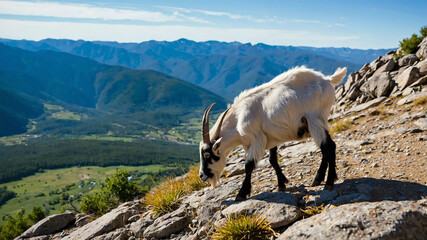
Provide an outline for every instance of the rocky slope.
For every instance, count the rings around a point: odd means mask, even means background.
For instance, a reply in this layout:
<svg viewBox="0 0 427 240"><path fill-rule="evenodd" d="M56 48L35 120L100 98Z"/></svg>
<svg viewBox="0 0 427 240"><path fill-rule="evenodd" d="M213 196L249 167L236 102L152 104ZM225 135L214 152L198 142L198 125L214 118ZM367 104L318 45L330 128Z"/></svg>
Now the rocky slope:
<svg viewBox="0 0 427 240"><path fill-rule="evenodd" d="M286 192L277 192L276 177L265 156L252 176L252 196L244 202L235 202L234 198L244 178L244 153L239 147L230 155L222 180L222 185L216 189L206 187L183 198L179 209L157 218L150 210L143 209L140 201L128 202L91 222L88 216L78 215L67 220L63 229L43 226L52 222L54 227L61 224L51 218L66 218L62 215L52 216L43 220L19 238L49 239L208 239L215 225L221 225L226 217L236 213L260 214L267 218L280 239L427 239L427 177L426 173L427 155L427 90L426 86L427 72L427 39L424 39L416 55L410 55L396 61L391 52L366 65L358 72L350 74L346 84L336 89L337 103L334 109L332 128L341 123L341 129L333 134L337 145L337 167L339 178L333 190L322 190L323 186L309 187L320 164L321 153L312 141L289 142L279 147L280 165L289 181ZM321 205L325 206L322 212L311 217L304 215L302 209Z"/></svg>

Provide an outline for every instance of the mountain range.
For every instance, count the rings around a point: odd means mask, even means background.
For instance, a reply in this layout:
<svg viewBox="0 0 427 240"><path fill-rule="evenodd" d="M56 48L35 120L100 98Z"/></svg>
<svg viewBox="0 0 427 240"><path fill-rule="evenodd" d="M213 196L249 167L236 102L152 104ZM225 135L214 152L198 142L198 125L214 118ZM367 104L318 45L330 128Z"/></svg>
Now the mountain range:
<svg viewBox="0 0 427 240"><path fill-rule="evenodd" d="M327 74L333 73L336 68L346 66L349 72L357 71L364 63L374 60L377 56L385 54L391 49L366 50L345 48L324 48L281 46L272 46L264 44L253 45L249 43L245 44L237 42L228 43L215 41L197 42L185 39L170 42L166 41L150 41L138 43L122 43L114 42L55 39L46 39L38 41L0 39L0 41L7 45L33 51L46 50L69 53L89 58L101 63L120 66L135 69L149 69L161 72L197 85L215 93L225 98L232 99L243 90L263 83L270 80L275 76L288 69L300 65L306 65Z"/></svg>
<svg viewBox="0 0 427 240"><path fill-rule="evenodd" d="M27 122L23 121L12 121L23 107L19 106L32 106L32 110L25 115L19 115L20 119L28 117L37 117L44 111L40 111L41 103L46 102L63 106L75 106L85 109L95 109L99 113L121 115L137 115L137 118L150 119L150 124L157 125L156 116L168 119L177 119L176 116L183 116L200 112L213 101L217 103L217 109L226 109L226 100L200 87L159 72L151 70L136 70L123 67L102 64L90 59L66 53L45 50L39 51L29 51L0 44L0 87L2 95L0 102L2 114L2 121L15 122L15 126L8 124L0 126L7 134L21 133ZM159 118L158 123L164 120Z"/></svg>

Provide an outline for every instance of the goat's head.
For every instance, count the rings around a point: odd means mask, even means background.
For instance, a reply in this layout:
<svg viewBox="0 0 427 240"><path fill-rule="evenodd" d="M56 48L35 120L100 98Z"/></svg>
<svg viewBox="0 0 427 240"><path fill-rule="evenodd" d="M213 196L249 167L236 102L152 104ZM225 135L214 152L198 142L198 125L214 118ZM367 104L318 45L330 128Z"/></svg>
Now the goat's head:
<svg viewBox="0 0 427 240"><path fill-rule="evenodd" d="M224 118L228 111L228 109L223 113L217 121L219 121L217 125L214 134L210 137L209 128L209 115L211 108L216 104L214 103L208 107L204 113L202 123L202 140L200 143L200 167L199 174L202 181L207 181L215 188L218 186L221 173L225 166L226 160L226 156L221 157L219 150L220 148L222 139L221 134L221 128Z"/></svg>

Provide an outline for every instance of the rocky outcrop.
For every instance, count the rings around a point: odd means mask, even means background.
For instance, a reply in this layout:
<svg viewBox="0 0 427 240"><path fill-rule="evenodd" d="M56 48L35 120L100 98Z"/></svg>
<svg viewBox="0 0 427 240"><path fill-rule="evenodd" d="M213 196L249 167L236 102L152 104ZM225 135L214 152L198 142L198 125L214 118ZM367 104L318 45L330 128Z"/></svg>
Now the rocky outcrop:
<svg viewBox="0 0 427 240"><path fill-rule="evenodd" d="M65 213L52 215L45 218L25 231L24 233L20 235L17 239L22 239L39 236L51 234L59 231L62 230L70 224L75 220L75 216L72 212L67 212Z"/></svg>
<svg viewBox="0 0 427 240"><path fill-rule="evenodd" d="M62 239L66 240L81 240L92 239L96 237L115 230L119 228L123 227L128 223L128 219L132 216L140 213L140 201L134 202L128 202L121 205L120 206L92 222L89 223L80 228L73 231L67 236ZM115 239L113 238L107 238L110 239Z"/></svg>
<svg viewBox="0 0 427 240"><path fill-rule="evenodd" d="M426 208L417 202L405 201L398 202L388 201L384 201L379 203L364 202L355 204L349 204L329 209L323 213L317 215L300 221L290 227L278 238L279 240L292 239L403 239L424 239L427 235L427 212Z"/></svg>
<svg viewBox="0 0 427 240"><path fill-rule="evenodd" d="M394 56L397 51L392 51L383 56L378 57L375 61L365 64L358 72L350 73L345 83L341 86L337 87L336 92L337 103L334 108L334 113L338 113L344 110L380 97L407 95L421 90L420 86L426 85L427 81L427 37L419 44L419 49L416 54L409 54L395 61Z"/></svg>

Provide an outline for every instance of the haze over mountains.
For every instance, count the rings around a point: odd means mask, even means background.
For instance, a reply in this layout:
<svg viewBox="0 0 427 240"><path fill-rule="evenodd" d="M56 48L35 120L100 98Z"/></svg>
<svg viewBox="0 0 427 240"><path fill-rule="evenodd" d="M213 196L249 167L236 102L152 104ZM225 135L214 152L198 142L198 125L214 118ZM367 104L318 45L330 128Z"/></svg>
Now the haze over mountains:
<svg viewBox="0 0 427 240"><path fill-rule="evenodd" d="M0 41L8 45L32 51L43 50L61 51L93 59L101 63L122 66L135 69L150 69L165 73L207 89L225 98L232 99L243 90L263 83L270 80L281 72L298 65L306 65L329 75L338 67L346 66L350 72L356 71L365 63L374 60L377 56L385 54L390 49L366 50L343 48L323 48L280 46L271 46L264 44L244 44L237 42L228 43L215 41L199 42L183 39L171 42L163 41L152 41L137 43L125 43L96 41L92 42L80 40L78 41L58 39L48 39L37 41L0 39Z"/></svg>
<svg viewBox="0 0 427 240"><path fill-rule="evenodd" d="M25 132L29 118L36 118L43 113L42 103L59 105L67 109L76 108L81 112L90 111L91 116L99 119L91 126L98 126L111 118L113 112L115 118L141 121L153 126L170 127L194 117L212 102L217 102L216 111L224 110L228 102L242 91L268 81L287 69L300 65L306 65L327 74L333 73L337 67L347 67L350 72L358 70L365 62L372 61L376 56L384 54L389 49L365 50L342 48L322 48L242 44L238 42L227 43L214 41L198 42L182 39L173 42L159 41L151 41L139 43L130 43L77 41L62 39L48 39L37 41L0 39L0 90L4 93L0 103L0 110L3 114L1 136ZM52 129L60 127L63 122L54 123L50 121L45 128ZM110 114L107 118L104 114Z"/></svg>

